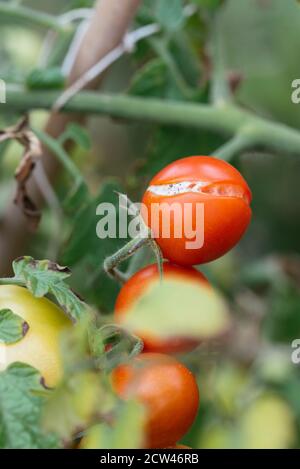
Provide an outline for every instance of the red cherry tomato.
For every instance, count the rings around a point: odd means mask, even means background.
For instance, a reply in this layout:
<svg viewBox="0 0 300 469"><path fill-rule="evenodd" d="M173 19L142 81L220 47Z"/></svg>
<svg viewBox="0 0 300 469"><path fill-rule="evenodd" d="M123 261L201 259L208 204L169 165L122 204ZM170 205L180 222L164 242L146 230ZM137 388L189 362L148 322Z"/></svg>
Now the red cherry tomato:
<svg viewBox="0 0 300 469"><path fill-rule="evenodd" d="M170 356L159 354L143 354L135 358L131 364L120 366L113 371L112 382L114 390L121 398L126 399L134 398L144 404L146 409L145 446L151 448L163 448L174 445L174 441L178 441L188 430L192 424L198 411L199 401L199 393L196 381L193 375L186 367Z"/></svg>
<svg viewBox="0 0 300 469"><path fill-rule="evenodd" d="M218 258L235 246L242 236L247 228L251 218L251 192L245 180L235 168L225 161L206 156L194 156L181 159L172 163L159 172L152 180L143 197L142 215L147 225L151 228L153 235L161 249L164 257L175 263L182 265L193 265L205 263ZM159 217L155 223L155 210L159 205ZM165 222L169 227L170 233L164 230ZM202 206L204 210L204 219L201 210ZM188 243L194 243L193 248Z"/></svg>
<svg viewBox="0 0 300 469"><path fill-rule="evenodd" d="M148 288L160 282L160 278L157 265L153 264L146 267L135 274L123 286L117 298L115 308L115 322L121 325L124 321L127 313L146 292ZM157 337L152 334L147 332L147 330L134 332L144 341L144 352L173 353L186 352L195 348L200 343L195 339L182 337L166 339ZM179 279L185 282L191 282L201 284L206 284L209 288L209 283L202 273L191 267L186 267L178 266L165 262L163 265L163 279Z"/></svg>

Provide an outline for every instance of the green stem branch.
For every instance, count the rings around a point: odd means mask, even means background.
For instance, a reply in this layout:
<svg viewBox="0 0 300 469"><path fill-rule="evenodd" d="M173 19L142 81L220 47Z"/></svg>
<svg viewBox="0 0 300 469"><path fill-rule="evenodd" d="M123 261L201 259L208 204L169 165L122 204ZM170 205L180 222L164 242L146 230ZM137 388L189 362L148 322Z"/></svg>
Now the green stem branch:
<svg viewBox="0 0 300 469"><path fill-rule="evenodd" d="M12 285L25 286L25 283L23 281L16 279L18 278L12 277L8 277L10 278L0 278L0 285Z"/></svg>
<svg viewBox="0 0 300 469"><path fill-rule="evenodd" d="M213 152L213 156L217 157L226 161L230 161L236 156L245 151L249 149L255 145L255 141L247 137L241 133L236 135L215 151Z"/></svg>
<svg viewBox="0 0 300 469"><path fill-rule="evenodd" d="M0 4L0 14L1 18L9 20L27 22L34 25L52 29L58 32L63 32L69 29L69 26L66 26L60 23L55 16L42 12L37 11L30 8L1 1Z"/></svg>
<svg viewBox="0 0 300 469"><path fill-rule="evenodd" d="M34 133L36 134L39 139L57 158L69 175L72 177L75 187L79 187L80 185L85 184L85 182L80 171L77 167L64 149L64 147L60 144L59 140L56 140L46 133L37 128L33 128Z"/></svg>
<svg viewBox="0 0 300 469"><path fill-rule="evenodd" d="M181 73L168 48L162 41L161 39L159 40L156 38L150 38L149 41L157 55L158 55L167 67L170 74L171 74L176 85L182 94L187 100L191 98L196 91L189 87Z"/></svg>
<svg viewBox="0 0 300 469"><path fill-rule="evenodd" d="M196 103L188 103L167 101L156 99L148 99L118 94L110 95L84 91L73 97L64 107L65 112L78 112L82 114L102 114L114 117L138 121L149 121L169 125L174 125L209 130L223 135L230 138L241 133L245 139L250 139L253 147L261 147L278 152L300 154L300 132L283 124L270 121L232 105L215 106ZM15 91L7 89L7 109L11 112L12 110L24 112L34 109L50 109L59 97L59 93L51 91L33 92ZM4 104L1 109L5 111Z"/></svg>
<svg viewBox="0 0 300 469"><path fill-rule="evenodd" d="M117 266L125 260L132 256L136 252L143 246L148 243L150 239L150 235L142 234L142 235L132 239L124 246L115 253L109 257L105 259L104 264L104 270L110 277L115 279L122 283L126 282L128 280L127 275L118 270Z"/></svg>

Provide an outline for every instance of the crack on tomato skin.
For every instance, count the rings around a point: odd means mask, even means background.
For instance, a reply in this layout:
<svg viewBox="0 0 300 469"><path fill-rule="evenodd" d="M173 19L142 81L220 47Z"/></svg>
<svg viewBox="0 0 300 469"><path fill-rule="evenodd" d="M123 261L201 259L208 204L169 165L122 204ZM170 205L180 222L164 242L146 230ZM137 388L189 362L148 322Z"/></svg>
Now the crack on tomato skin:
<svg viewBox="0 0 300 469"><path fill-rule="evenodd" d="M201 187L202 187L209 183L198 181L200 182L194 181L182 181L182 182L166 184L156 185L150 185L146 190L156 195L161 195L166 197L171 196L178 195L191 192L201 192Z"/></svg>
<svg viewBox="0 0 300 469"><path fill-rule="evenodd" d="M213 183L203 188L202 193L223 197L229 197L240 198L244 200L250 206L251 198L247 191L241 186L236 184L222 183Z"/></svg>
<svg viewBox="0 0 300 469"><path fill-rule="evenodd" d="M146 191L158 196L170 197L183 194L191 193L195 193L213 195L219 197L228 197L241 198L249 205L251 201L251 198L247 191L240 185L224 182L216 182L214 183L202 181L181 181L181 182L165 184L150 185Z"/></svg>

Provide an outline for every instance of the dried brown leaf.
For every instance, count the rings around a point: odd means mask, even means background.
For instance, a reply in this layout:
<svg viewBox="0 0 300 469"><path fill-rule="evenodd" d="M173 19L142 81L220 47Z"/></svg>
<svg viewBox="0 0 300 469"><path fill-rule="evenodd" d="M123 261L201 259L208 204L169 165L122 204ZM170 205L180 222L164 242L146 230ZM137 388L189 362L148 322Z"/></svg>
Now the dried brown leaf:
<svg viewBox="0 0 300 469"><path fill-rule="evenodd" d="M14 201L22 211L28 221L29 228L33 230L37 228L42 214L28 193L28 189L27 184L33 172L37 159L42 155L42 149L40 141L30 128L28 115L24 115L15 126L12 126L0 131L0 142L12 139L20 143L24 149L21 161L15 172L15 176L17 183L17 189Z"/></svg>

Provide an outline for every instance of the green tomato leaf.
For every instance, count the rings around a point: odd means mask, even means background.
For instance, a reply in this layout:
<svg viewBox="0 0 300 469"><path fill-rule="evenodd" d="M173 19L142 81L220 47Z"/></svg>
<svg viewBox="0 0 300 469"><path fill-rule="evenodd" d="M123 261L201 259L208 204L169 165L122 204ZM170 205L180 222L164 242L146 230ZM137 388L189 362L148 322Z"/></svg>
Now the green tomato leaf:
<svg viewBox="0 0 300 469"><path fill-rule="evenodd" d="M52 434L46 434L41 430L40 421L43 406L48 393L41 384L41 376L34 368L20 363L16 363L0 374L0 448L14 449L47 448L52 448L57 447L57 438Z"/></svg>
<svg viewBox="0 0 300 469"><path fill-rule="evenodd" d="M165 95L166 89L168 85L169 80L167 67L161 59L155 58L147 63L135 73L131 82L129 89L129 94L140 96L147 96L162 97Z"/></svg>
<svg viewBox="0 0 300 469"><path fill-rule="evenodd" d="M17 259L13 262L13 270L16 278L25 281L27 287L37 296L43 296L48 292L49 284L54 284L68 278L71 274L68 268L60 266L47 260L35 260L29 256L25 256Z"/></svg>
<svg viewBox="0 0 300 469"><path fill-rule="evenodd" d="M176 280L163 280L161 284L150 287L148 291L128 313L124 325L130 330L140 331L166 338L175 337L186 337L198 339L213 339L226 332L230 325L229 315L226 307L223 301L219 295L215 290L204 285L188 283Z"/></svg>
<svg viewBox="0 0 300 469"><path fill-rule="evenodd" d="M64 307L64 308L70 315L72 319L77 320L86 312L86 308L84 304L74 292L70 288L67 284L63 282L59 282L49 287L49 291L56 299L60 305Z"/></svg>
<svg viewBox="0 0 300 469"><path fill-rule="evenodd" d="M122 192L122 189L116 180L111 179L104 182L101 186L99 193L85 204L76 214L72 222L72 230L69 235L65 248L62 254L62 262L66 264L72 266L73 278L78 284L78 289L88 302L95 303L106 311L112 311L114 300L118 290L118 285L106 275L103 269L103 263L105 258L109 255L117 251L126 241L126 239L112 238L99 239L96 234L97 223L101 219L96 213L98 205L102 203L110 203L115 205L117 219L116 226L119 226L118 198L115 192ZM89 272L93 272L93 275L82 275L83 271Z"/></svg>
<svg viewBox="0 0 300 469"><path fill-rule="evenodd" d="M37 297L42 297L49 293L53 295L61 306L63 307L73 320L77 320L85 313L85 305L76 295L64 281L67 278L72 274L68 268L59 266L59 265L47 260L35 260L29 256L25 256L18 259L13 262L13 268L16 279L24 282L29 290Z"/></svg>
<svg viewBox="0 0 300 469"><path fill-rule="evenodd" d="M156 19L163 27L169 31L175 31L181 28L183 24L185 19L184 12L184 6L182 0L157 0L155 8Z"/></svg>
<svg viewBox="0 0 300 469"><path fill-rule="evenodd" d="M0 342L2 341L5 343L13 343L18 341L22 339L26 334L29 328L28 323L24 319L19 316L15 314L9 309L2 309L0 312Z"/></svg>
<svg viewBox="0 0 300 469"><path fill-rule="evenodd" d="M116 213L118 216L118 201L117 192L122 192L119 184L113 180L108 180L102 184L99 194L87 203L77 214L74 220L71 234L66 247L63 253L63 262L68 265L72 265L78 263L86 256L92 256L99 265L103 262L108 253L113 252L122 244L118 239L112 239L108 238L104 240L98 238L96 234L96 229L99 218L96 214L97 206L102 203L110 203L115 205L116 209ZM117 221L116 226L119 226Z"/></svg>
<svg viewBox="0 0 300 469"><path fill-rule="evenodd" d="M82 207L89 202L90 196L88 188L85 183L80 183L74 186L69 193L66 198L63 202L63 208L66 213L71 216L75 216Z"/></svg>

